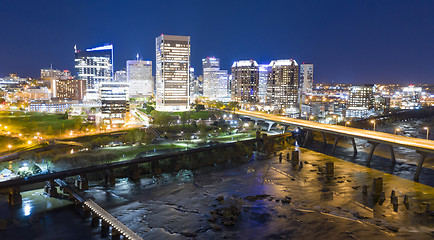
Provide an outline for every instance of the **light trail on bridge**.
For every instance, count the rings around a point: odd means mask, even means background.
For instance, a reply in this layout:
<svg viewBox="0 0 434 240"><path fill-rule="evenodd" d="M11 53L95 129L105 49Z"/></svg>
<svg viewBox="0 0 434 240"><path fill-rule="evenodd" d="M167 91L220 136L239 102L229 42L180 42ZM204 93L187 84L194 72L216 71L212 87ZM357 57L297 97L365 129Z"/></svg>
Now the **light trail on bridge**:
<svg viewBox="0 0 434 240"><path fill-rule="evenodd" d="M331 134L363 139L374 142L401 146L428 153L434 153L434 141L430 140L407 137L393 134L368 130L354 128L350 127L320 123L311 121L291 118L258 112L240 110L234 112L237 114L267 120L288 124L311 130L330 133Z"/></svg>

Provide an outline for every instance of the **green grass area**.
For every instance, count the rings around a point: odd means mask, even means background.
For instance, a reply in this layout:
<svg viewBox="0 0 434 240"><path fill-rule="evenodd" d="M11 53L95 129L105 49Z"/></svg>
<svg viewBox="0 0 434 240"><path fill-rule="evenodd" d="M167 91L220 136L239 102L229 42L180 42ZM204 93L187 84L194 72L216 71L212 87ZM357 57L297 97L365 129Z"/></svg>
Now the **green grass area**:
<svg viewBox="0 0 434 240"><path fill-rule="evenodd" d="M52 129L52 134L58 134L63 133L65 130L74 128L75 119L64 119L64 115L62 114L37 113L33 112L24 112L16 111L12 112L0 111L0 121L2 124L2 128L5 124L7 126L9 131L26 135L32 134L38 132L42 134L46 134L50 125Z"/></svg>
<svg viewBox="0 0 434 240"><path fill-rule="evenodd" d="M0 152L6 151L9 150L8 145L16 146L24 144L24 141L23 141L18 138L6 136L0 135Z"/></svg>
<svg viewBox="0 0 434 240"><path fill-rule="evenodd" d="M200 119L205 120L211 117L212 114L221 114L221 113L214 111L189 111L188 114L190 114L190 119L198 120ZM168 113L172 116L179 116L185 112L166 112Z"/></svg>

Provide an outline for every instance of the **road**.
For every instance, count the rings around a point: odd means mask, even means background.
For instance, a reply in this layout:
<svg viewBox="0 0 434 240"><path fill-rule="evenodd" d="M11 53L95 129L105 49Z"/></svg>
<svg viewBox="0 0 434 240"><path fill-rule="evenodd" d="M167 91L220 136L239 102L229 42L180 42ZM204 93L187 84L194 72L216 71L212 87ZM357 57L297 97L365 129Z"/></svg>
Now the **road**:
<svg viewBox="0 0 434 240"><path fill-rule="evenodd" d="M269 120L293 125L307 129L317 131L325 132L338 135L363 139L374 142L382 143L406 147L423 152L434 153L434 141L430 140L408 137L381 132L354 128L345 126L325 124L311 121L291 118L258 112L240 110L235 112L236 114Z"/></svg>

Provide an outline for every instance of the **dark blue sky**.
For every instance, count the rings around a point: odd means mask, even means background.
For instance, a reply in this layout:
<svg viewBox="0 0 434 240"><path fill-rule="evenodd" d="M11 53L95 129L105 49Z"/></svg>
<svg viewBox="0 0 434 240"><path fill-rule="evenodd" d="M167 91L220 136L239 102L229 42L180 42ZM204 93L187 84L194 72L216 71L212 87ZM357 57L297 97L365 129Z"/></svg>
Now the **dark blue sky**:
<svg viewBox="0 0 434 240"><path fill-rule="evenodd" d="M370 83L378 82L401 83L434 83L434 1L413 0L367 1L352 0L336 1L299 1L257 1L249 0L212 1L200 0L195 1L91 0L64 1L60 0L2 0L0 4L0 77L16 71L21 76L39 77L40 69L53 64L54 68L73 70L73 46L83 49L106 43L114 43L115 70L124 69L126 59L134 59L137 52L145 59L155 61L155 38L161 34L191 35L192 45L192 65L201 74L201 57L214 56L221 58L222 68L229 69L234 60L253 59L265 64L274 59L292 58L300 62L311 62L315 64L314 77L315 82Z"/></svg>

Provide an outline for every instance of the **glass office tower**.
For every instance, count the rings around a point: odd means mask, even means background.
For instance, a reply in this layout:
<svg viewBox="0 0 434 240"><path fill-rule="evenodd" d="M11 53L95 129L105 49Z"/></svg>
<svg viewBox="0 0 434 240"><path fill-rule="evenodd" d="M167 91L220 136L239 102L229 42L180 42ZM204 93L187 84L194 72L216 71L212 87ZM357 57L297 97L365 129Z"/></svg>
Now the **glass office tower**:
<svg viewBox="0 0 434 240"><path fill-rule="evenodd" d="M163 34L156 38L156 109L159 111L188 111L190 108L189 84L190 78L189 72L190 64L190 36L185 36L163 35Z"/></svg>
<svg viewBox="0 0 434 240"><path fill-rule="evenodd" d="M86 100L99 100L99 87L101 82L111 82L113 77L113 45L109 44L103 46L87 49L84 51L80 51L75 48L75 67L78 79L86 80Z"/></svg>

